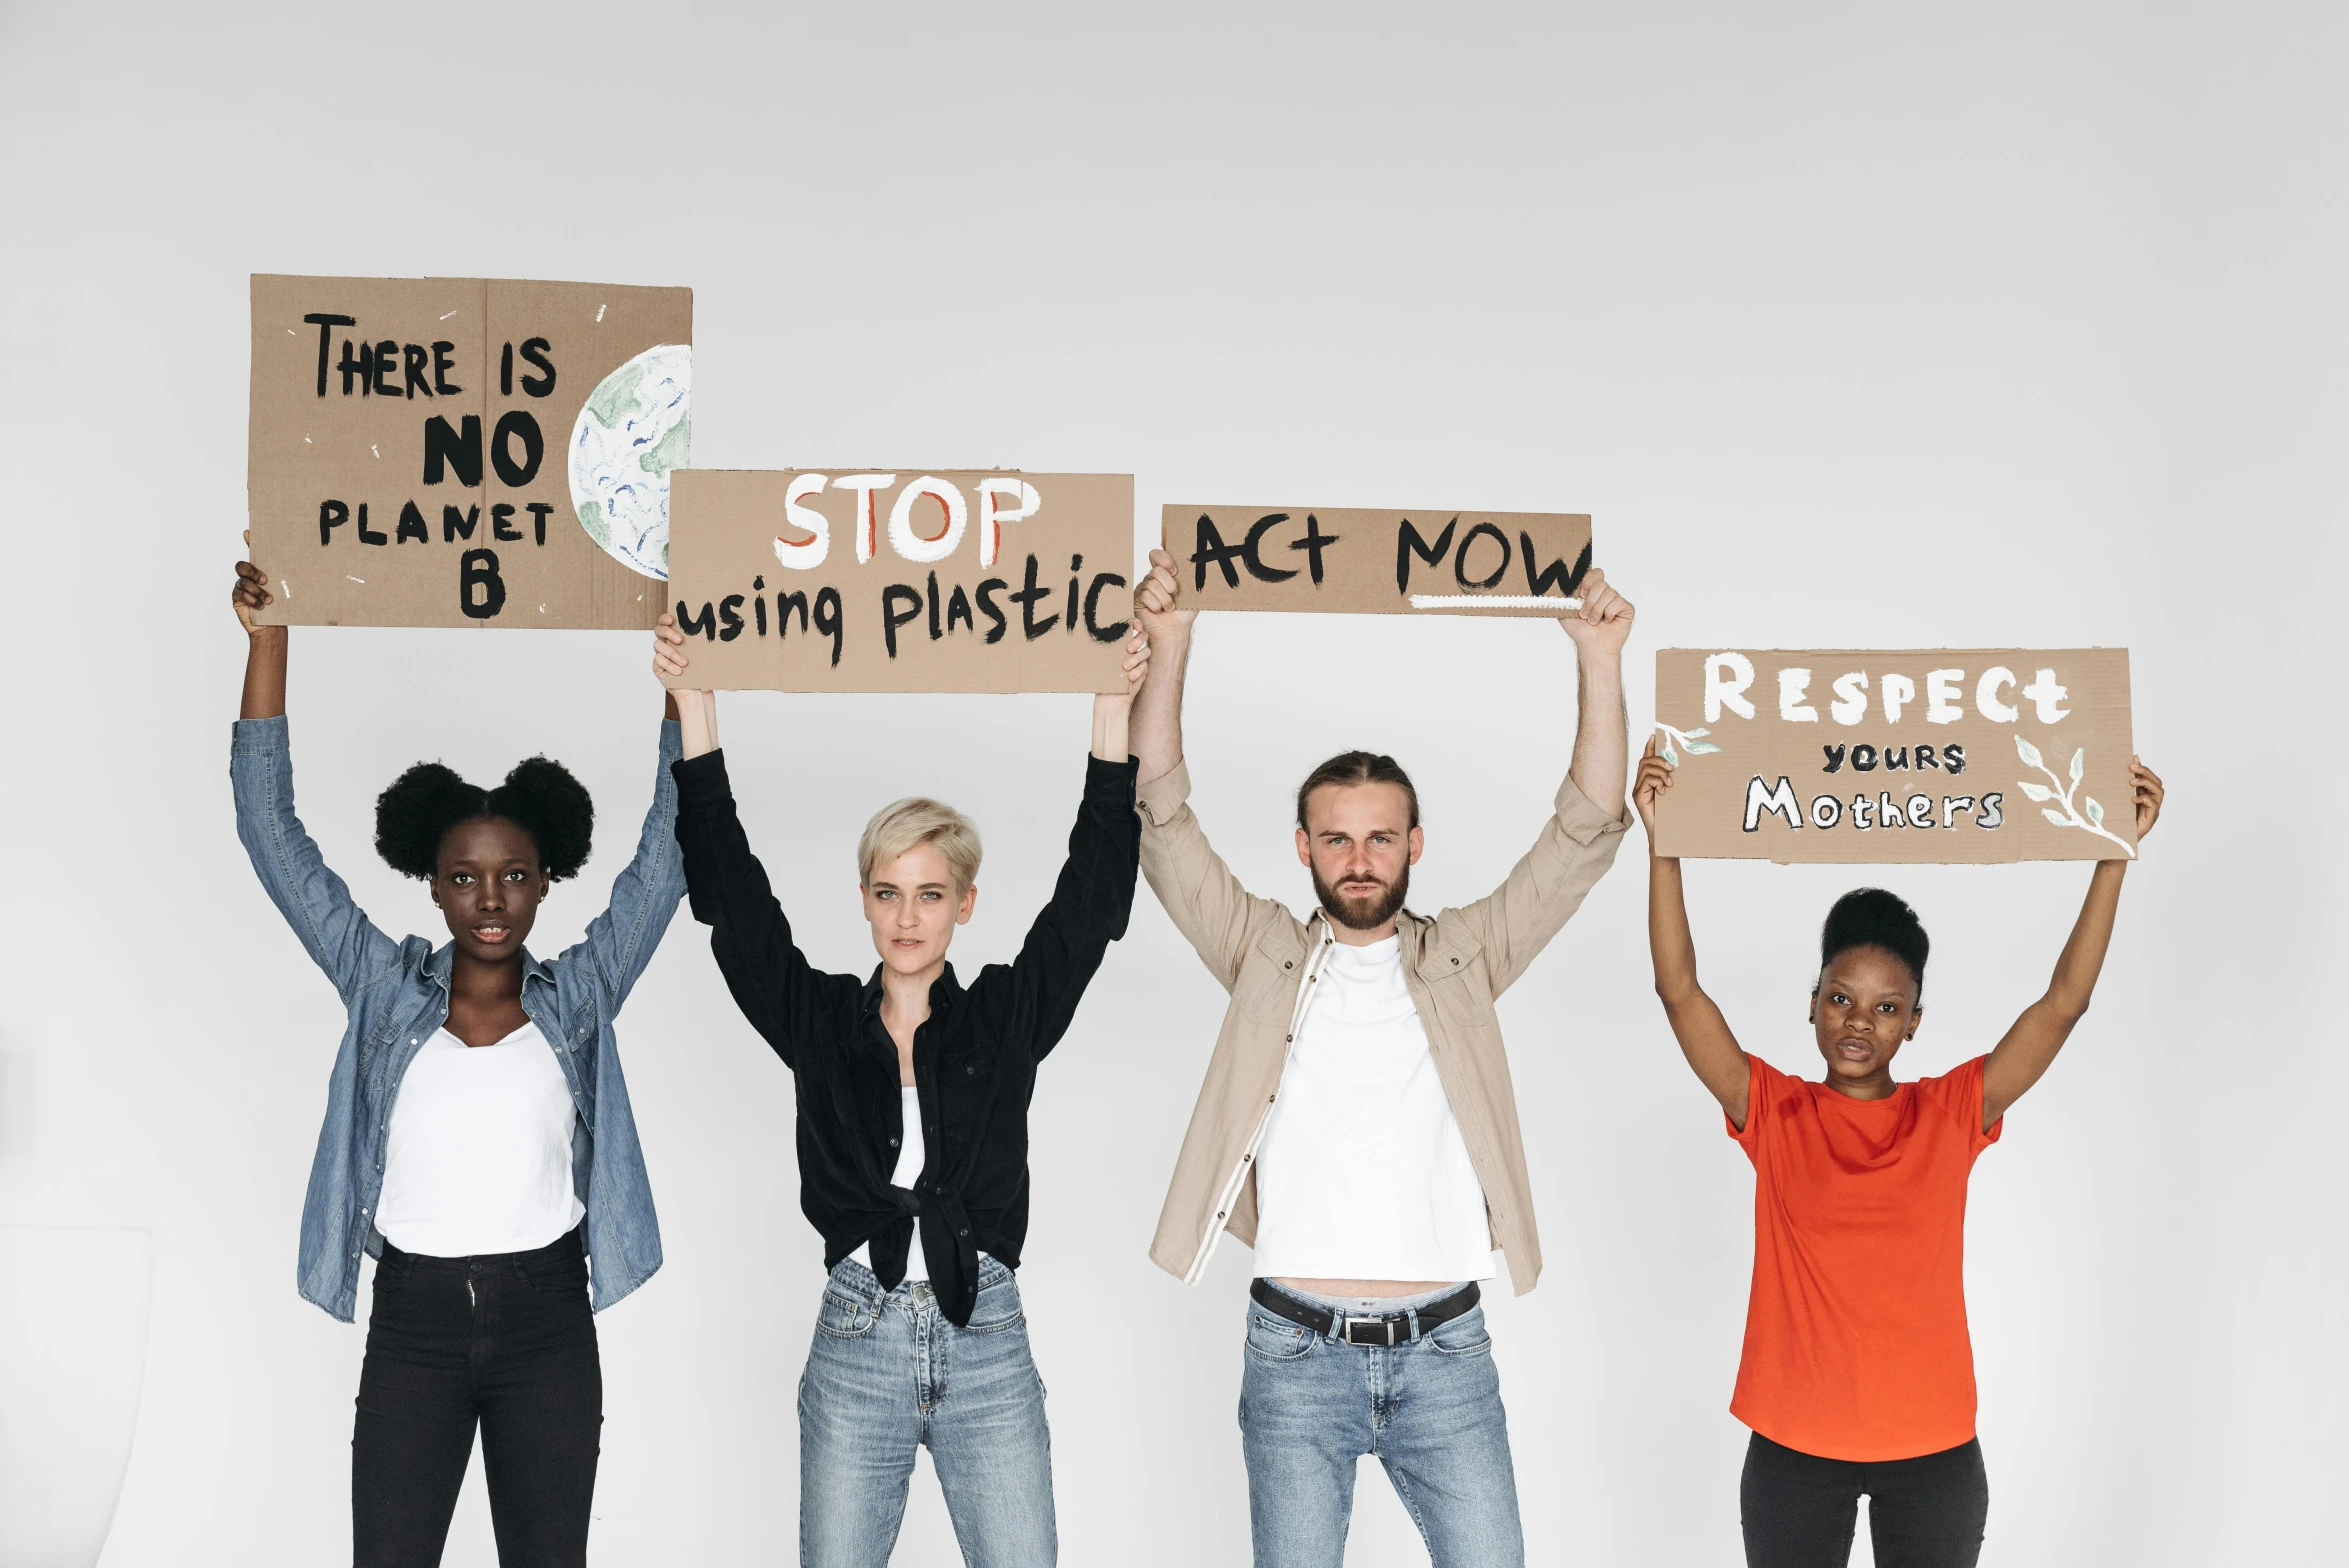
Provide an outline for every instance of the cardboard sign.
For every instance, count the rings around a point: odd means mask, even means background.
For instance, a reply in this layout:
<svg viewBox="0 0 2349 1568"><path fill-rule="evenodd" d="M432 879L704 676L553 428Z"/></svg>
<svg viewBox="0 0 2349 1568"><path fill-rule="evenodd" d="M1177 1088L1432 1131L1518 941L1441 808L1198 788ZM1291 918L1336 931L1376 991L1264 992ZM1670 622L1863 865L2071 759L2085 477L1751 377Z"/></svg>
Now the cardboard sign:
<svg viewBox="0 0 2349 1568"><path fill-rule="evenodd" d="M664 607L668 472L685 462L690 441L690 290L469 279L350 279L254 275L248 489L252 558L270 574L275 600L261 619L276 624L649 628Z"/></svg>
<svg viewBox="0 0 2349 1568"><path fill-rule="evenodd" d="M1579 605L1572 598L1591 562L1591 520L1587 515L1247 506L1166 505L1162 512L1162 546L1180 567L1186 603L1198 609L1366 613L1459 613L1556 616Z"/></svg>
<svg viewBox="0 0 2349 1568"><path fill-rule="evenodd" d="M1993 862L2135 858L2128 656L2126 650L1819 651L1667 649L1657 653L1656 729L1679 764L1657 812L1658 851L1672 857L1767 858L1783 863Z"/></svg>
<svg viewBox="0 0 2349 1568"><path fill-rule="evenodd" d="M1132 603L1133 477L837 468L823 471L680 471L673 483L671 597L692 666L681 686L728 690L986 692L1119 692Z"/></svg>

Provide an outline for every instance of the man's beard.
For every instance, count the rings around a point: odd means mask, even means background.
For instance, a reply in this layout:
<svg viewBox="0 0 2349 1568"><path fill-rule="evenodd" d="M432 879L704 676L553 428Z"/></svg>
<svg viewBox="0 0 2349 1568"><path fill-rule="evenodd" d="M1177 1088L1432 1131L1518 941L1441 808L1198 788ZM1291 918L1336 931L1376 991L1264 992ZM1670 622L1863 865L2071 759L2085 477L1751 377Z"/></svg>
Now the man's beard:
<svg viewBox="0 0 2349 1568"><path fill-rule="evenodd" d="M1390 921L1401 908L1407 895L1409 870L1407 864L1393 883L1381 883L1379 893L1353 898L1344 897L1331 885L1323 881L1317 867L1312 870L1313 885L1322 909L1339 924L1356 931L1375 930Z"/></svg>

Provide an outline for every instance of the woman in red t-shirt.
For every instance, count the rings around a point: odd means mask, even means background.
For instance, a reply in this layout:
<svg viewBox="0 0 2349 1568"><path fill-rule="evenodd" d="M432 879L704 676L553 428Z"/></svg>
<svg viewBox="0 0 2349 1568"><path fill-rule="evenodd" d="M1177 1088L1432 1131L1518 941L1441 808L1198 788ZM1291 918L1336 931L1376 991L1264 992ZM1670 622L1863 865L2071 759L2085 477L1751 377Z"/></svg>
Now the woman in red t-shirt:
<svg viewBox="0 0 2349 1568"><path fill-rule="evenodd" d="M1870 1496L1872 1539L1878 1568L1971 1568L1980 1553L1989 1494L1975 1430L1975 1389L1961 1278L1965 1200L1972 1161L1999 1136L2001 1116L2046 1070L2087 1007L2108 945L2127 861L2100 861L2046 993L2023 1012L1994 1050L1942 1076L1896 1083L1891 1064L1918 1027L1929 939L1909 905L1879 888L1846 893L1828 913L1810 1010L1825 1081L1797 1079L1742 1051L1718 1008L1699 986L1678 861L1653 855L1653 811L1672 774L1651 740L1633 794L1651 841L1649 931L1657 990L1688 1063L1720 1103L1756 1170L1755 1256L1744 1346L1731 1411L1753 1431L1740 1489L1743 1533L1750 1568L1839 1568L1849 1560L1859 1496ZM2161 780L2132 761L2137 837L2150 831L2163 804Z"/></svg>

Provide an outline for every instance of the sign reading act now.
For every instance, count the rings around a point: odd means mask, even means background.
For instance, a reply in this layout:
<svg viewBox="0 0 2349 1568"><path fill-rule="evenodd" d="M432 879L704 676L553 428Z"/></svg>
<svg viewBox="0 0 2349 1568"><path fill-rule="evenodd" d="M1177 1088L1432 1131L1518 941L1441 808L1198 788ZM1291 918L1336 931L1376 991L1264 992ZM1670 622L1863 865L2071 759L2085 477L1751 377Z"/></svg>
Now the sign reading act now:
<svg viewBox="0 0 2349 1568"><path fill-rule="evenodd" d="M1817 863L1990 862L2135 858L2128 660L2126 650L1824 651L1668 649L1657 658L1657 733L1677 767L1657 814L1657 852L1670 857L1756 858Z"/></svg>
<svg viewBox="0 0 2349 1568"><path fill-rule="evenodd" d="M671 497L671 601L692 667L671 686L727 690L995 692L1122 692L1123 642L1130 627L1133 482L1129 475L1057 475L986 471L832 471L685 471L675 474Z"/></svg>

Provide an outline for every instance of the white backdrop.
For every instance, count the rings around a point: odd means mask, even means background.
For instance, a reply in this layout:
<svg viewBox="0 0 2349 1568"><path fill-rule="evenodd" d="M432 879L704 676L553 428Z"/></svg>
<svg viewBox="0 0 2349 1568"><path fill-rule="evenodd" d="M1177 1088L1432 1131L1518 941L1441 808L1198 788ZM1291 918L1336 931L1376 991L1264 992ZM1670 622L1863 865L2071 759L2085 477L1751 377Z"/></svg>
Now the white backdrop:
<svg viewBox="0 0 2349 1568"><path fill-rule="evenodd" d="M2347 28L2338 6L1646 7L1163 7L1155 25L1088 7L455 6L97 7L0 6L0 430L22 593L6 694L0 1004L0 1223L151 1226L156 1286L146 1394L108 1565L322 1564L347 1550L347 1444L362 1338L295 1296L296 1218L341 1014L257 888L233 837L224 761L243 647L223 602L243 511L248 272L556 277L693 286L699 464L912 463L1135 472L1142 518L1177 496L1589 510L1602 563L1638 605L1630 706L1644 724L1657 646L2129 646L2140 750L2170 783L2170 812L2130 882L2096 1010L1975 1175L1969 1280L1993 1498L1988 1563L2305 1561L2341 1472L2344 1383L2337 973L2339 815L2305 791L2338 752L2326 578L2341 569ZM1503 1007L1550 1266L1538 1293L1492 1307L1530 1543L1538 1562L1729 1563L1743 1430L1726 1413L1749 1271L1751 1178L1647 990L1639 841ZM1147 894L1038 1091L1027 1293L1052 1412L1066 1562L1240 1562L1247 1518L1234 1418L1246 1249L1230 1244L1195 1291L1152 1269L1143 1253L1223 1001ZM603 1563L773 1564L795 1554L795 1387L819 1286L819 1243L797 1211L788 1078L732 1010L698 929L682 916L620 1025L670 1261L601 1323L609 1395L595 1539ZM1188 735L1202 817L1251 885L1306 902L1284 819L1291 780L1341 746L1390 748L1418 775L1430 825L1418 907L1480 894L1531 838L1572 744L1571 653L1551 626L1227 617L1199 634ZM290 698L304 818L382 924L432 930L428 903L369 853L373 794L419 756L487 777L542 748L580 771L600 803L596 859L541 926L550 952L592 914L647 801L655 694L635 635L304 631ZM1050 882L1081 774L1083 698L736 698L724 717L749 826L819 963L864 968L850 848L872 806L919 789L971 810L991 848L962 966L1006 956ZM1888 870L1937 937L1929 1026L1903 1062L1932 1073L1981 1050L2042 985L2087 879L2080 866ZM1801 1011L1820 914L1855 872L1705 864L1690 875L1707 980L1752 1049L1815 1070ZM1425 1561L1384 1481L1365 1473L1351 1563ZM898 1560L955 1560L925 1465ZM477 1465L448 1561L493 1561Z"/></svg>

